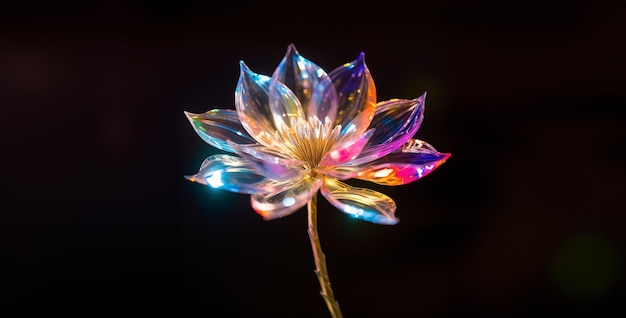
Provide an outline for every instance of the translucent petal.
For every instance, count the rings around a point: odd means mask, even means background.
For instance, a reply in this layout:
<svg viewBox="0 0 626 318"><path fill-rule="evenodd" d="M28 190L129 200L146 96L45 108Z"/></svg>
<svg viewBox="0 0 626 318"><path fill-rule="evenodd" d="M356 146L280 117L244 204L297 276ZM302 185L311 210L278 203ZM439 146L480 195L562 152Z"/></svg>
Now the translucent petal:
<svg viewBox="0 0 626 318"><path fill-rule="evenodd" d="M420 126L424 116L424 104L426 93L416 99L410 100L396 99L378 103L375 115L370 126L377 128L375 133L366 145L361 153L352 164L363 164L384 156L402 146L416 133Z"/></svg>
<svg viewBox="0 0 626 318"><path fill-rule="evenodd" d="M300 165L304 164L304 161L300 160L290 157L287 153L276 150L272 148L266 147L262 145L257 144L255 145L238 145L239 150L240 150L257 158L266 161L272 162L276 164L287 165Z"/></svg>
<svg viewBox="0 0 626 318"><path fill-rule="evenodd" d="M279 181L291 179L303 176L306 172L306 169L297 161L273 156L268 153L262 153L261 158L255 156L246 152L240 147L234 144L231 144L232 147L241 157L249 162L256 172L266 177ZM258 154L261 152L251 152Z"/></svg>
<svg viewBox="0 0 626 318"><path fill-rule="evenodd" d="M267 76L254 73L241 60L240 65L241 71L235 92L235 103L236 109L243 127L248 131L250 135L260 143L269 146L274 145L274 135L276 128L272 112L269 103L269 91L271 78Z"/></svg>
<svg viewBox="0 0 626 318"><path fill-rule="evenodd" d="M357 166L327 166L320 169L323 174L340 180L345 180L353 178L360 174Z"/></svg>
<svg viewBox="0 0 626 318"><path fill-rule="evenodd" d="M379 184L392 186L406 184L420 179L430 173L442 164L449 158L451 154L437 152L432 146L425 142L417 139L412 139L400 150L395 151L367 165L358 168L362 170L356 178L377 183Z"/></svg>
<svg viewBox="0 0 626 318"><path fill-rule="evenodd" d="M400 221L394 216L397 204L389 197L376 191L368 189L352 187L335 179L329 178L325 178L324 183L321 189L322 194L329 202L342 211L356 218L375 223L393 225Z"/></svg>
<svg viewBox="0 0 626 318"><path fill-rule="evenodd" d="M307 176L291 186L285 187L285 190L280 192L267 194L263 195L259 194L251 196L251 203L256 212L262 216L265 220L269 220L283 217L292 213L303 207L320 188L322 181L319 179L313 179Z"/></svg>
<svg viewBox="0 0 626 318"><path fill-rule="evenodd" d="M279 182L267 178L257 173L249 162L239 157L221 154L217 154L210 157L204 160L198 173L190 176L185 176L188 180L217 188L234 192L251 194L258 193L271 193L279 189Z"/></svg>
<svg viewBox="0 0 626 318"><path fill-rule="evenodd" d="M213 109L213 110L200 114L184 112L197 134L206 142L212 146L225 151L235 152L227 141L231 141L235 144L257 144L256 140L251 137L242 125L236 111L228 109Z"/></svg>
<svg viewBox="0 0 626 318"><path fill-rule="evenodd" d="M371 138L375 131L375 129L371 129L354 139L349 139L346 141L338 144L334 147L324 156L320 162L320 166L334 166L355 159L359 155L367 141Z"/></svg>
<svg viewBox="0 0 626 318"><path fill-rule="evenodd" d="M329 75L336 89L338 97L338 105L337 116L335 120L335 124L350 129L355 129L357 134L363 133L369 126L375 111L376 105L376 91L373 79L364 61L364 55L362 52L357 59L333 70Z"/></svg>
<svg viewBox="0 0 626 318"><path fill-rule="evenodd" d="M286 86L275 78L272 78L269 87L269 101L270 109L272 113L275 126L279 129L281 129L282 125L292 126L292 122L296 122L299 118L304 120L304 114L300 102L294 93Z"/></svg>
<svg viewBox="0 0 626 318"><path fill-rule="evenodd" d="M284 57L279 65L274 72L272 78L281 82L287 86L296 95L302 106L304 112L308 118L315 116L323 122L327 116L333 123L336 116L338 102L336 89L327 73L321 68L299 54L294 45L290 44Z"/></svg>

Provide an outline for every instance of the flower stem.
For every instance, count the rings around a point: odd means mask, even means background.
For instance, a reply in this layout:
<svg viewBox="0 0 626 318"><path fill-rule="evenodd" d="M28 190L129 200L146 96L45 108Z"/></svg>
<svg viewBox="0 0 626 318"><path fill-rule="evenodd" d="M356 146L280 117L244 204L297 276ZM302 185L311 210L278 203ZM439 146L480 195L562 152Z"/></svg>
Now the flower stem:
<svg viewBox="0 0 626 318"><path fill-rule="evenodd" d="M317 193L310 200L307 205L308 211L308 232L312 248L316 268L315 272L319 280L321 288L321 295L325 301L332 318L344 318L340 310L338 302L335 300L326 266L325 257L321 247L317 229Z"/></svg>

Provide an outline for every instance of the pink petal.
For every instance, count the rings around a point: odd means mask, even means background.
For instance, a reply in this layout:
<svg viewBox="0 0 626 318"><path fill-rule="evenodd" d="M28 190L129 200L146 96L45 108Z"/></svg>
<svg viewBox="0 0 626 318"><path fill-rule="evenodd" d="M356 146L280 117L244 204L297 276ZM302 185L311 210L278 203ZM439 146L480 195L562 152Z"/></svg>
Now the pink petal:
<svg viewBox="0 0 626 318"><path fill-rule="evenodd" d="M356 178L384 185L388 185L392 186L406 184L420 179L432 172L447 160L452 154L437 152L432 146L425 142L417 139L412 139L400 150L395 151L382 158L365 165L359 167L360 172Z"/></svg>
<svg viewBox="0 0 626 318"><path fill-rule="evenodd" d="M355 139L349 139L339 144L330 150L322 159L320 163L321 166L334 166L355 159L359 154L363 148L363 147L371 137L375 131L375 129L371 129L366 132Z"/></svg>

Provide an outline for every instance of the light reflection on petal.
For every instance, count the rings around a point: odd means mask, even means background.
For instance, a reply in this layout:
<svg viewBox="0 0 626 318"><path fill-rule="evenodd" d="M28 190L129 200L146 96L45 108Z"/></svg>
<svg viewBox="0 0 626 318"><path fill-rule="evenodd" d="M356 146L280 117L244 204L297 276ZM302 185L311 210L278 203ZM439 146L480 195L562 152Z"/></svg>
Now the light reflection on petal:
<svg viewBox="0 0 626 318"><path fill-rule="evenodd" d="M290 126L299 119L305 118L300 102L294 93L286 86L275 78L272 78L269 87L269 101L270 109L272 113L275 126L279 129L284 125Z"/></svg>
<svg viewBox="0 0 626 318"><path fill-rule="evenodd" d="M241 60L240 65L241 70L239 80L235 92L235 103L236 109L243 127L248 131L250 135L260 143L270 147L274 143L274 135L276 128L272 112L269 105L269 97L268 95L270 86L271 78L267 76L254 73Z"/></svg>
<svg viewBox="0 0 626 318"><path fill-rule="evenodd" d="M424 108L426 93L416 99L412 100L404 100L398 99L382 102L377 105L376 113L370 126L377 128L376 132L365 146L363 150L360 154L351 164L356 165L366 163L384 156L402 146L412 137L413 137L419 128L423 119Z"/></svg>
<svg viewBox="0 0 626 318"><path fill-rule="evenodd" d="M279 183L275 181L258 174L251 164L242 158L223 154L218 154L205 159L196 175L185 176L188 180L210 186L216 188L234 192L250 194L261 193L270 193L276 191L279 187Z"/></svg>
<svg viewBox="0 0 626 318"><path fill-rule="evenodd" d="M296 159L290 156L284 152L280 152L272 148L266 147L262 145L238 145L238 149L261 160L268 161L276 164L289 165L301 165L305 163L304 161Z"/></svg>
<svg viewBox="0 0 626 318"><path fill-rule="evenodd" d="M376 91L373 79L364 61L364 55L362 52L357 59L333 70L329 75L337 91L338 99L338 103L337 116L334 123L343 127L348 127L351 123L356 131L356 135L363 133L369 126L375 111L376 105Z"/></svg>
<svg viewBox="0 0 626 318"><path fill-rule="evenodd" d="M322 183L321 179L313 179L309 177L305 177L297 183L293 185L287 186L280 192L265 194L251 195L251 202L253 209L266 220L270 220L286 216L298 210L307 204L310 199L319 189Z"/></svg>
<svg viewBox="0 0 626 318"><path fill-rule="evenodd" d="M214 110L201 114L185 113L200 137L209 144L221 150L233 152L242 156L216 155L206 158L197 174L185 177L189 180L213 187L230 191L251 194L251 203L254 209L267 220L286 216L303 207L319 189L330 203L353 217L380 224L396 224L398 220L395 215L396 204L390 197L376 191L352 187L339 181L356 178L385 185L398 185L416 181L431 172L447 160L450 154L438 152L427 143L413 138L423 119L425 94L414 100L393 99L376 104L376 89L362 53L353 61L337 68L328 74L321 68L299 54L294 45L290 45L285 55L271 77L254 73L241 61L241 70L235 93L235 110Z"/></svg>
<svg viewBox="0 0 626 318"><path fill-rule="evenodd" d="M232 148L244 159L248 161L255 170L260 174L273 180L281 181L301 177L306 173L306 169L300 164L297 161L278 157L275 157L268 153L264 153L260 158L248 153L238 146L234 144L231 144ZM261 152L252 152L258 155Z"/></svg>
<svg viewBox="0 0 626 318"><path fill-rule="evenodd" d="M392 186L405 184L419 180L433 171L446 161L451 154L437 152L432 146L425 142L417 139L412 139L406 143L402 149L393 152L384 157L358 168L361 171L356 178L384 185Z"/></svg>
<svg viewBox="0 0 626 318"><path fill-rule="evenodd" d="M375 132L375 129L371 129L355 139L348 139L347 141L340 143L330 150L322 159L320 163L321 166L332 166L352 160L357 157L363 148L363 147Z"/></svg>
<svg viewBox="0 0 626 318"><path fill-rule="evenodd" d="M345 180L350 179L356 177L359 173L358 167L352 166L330 166L328 167L323 167L319 170L321 170L322 174L335 178L339 180Z"/></svg>
<svg viewBox="0 0 626 318"><path fill-rule="evenodd" d="M304 114L309 118L315 116L323 122L327 116L331 122L334 122L337 110L337 92L330 78L324 70L309 60L300 55L293 44L290 44L285 55L273 74L272 79L279 81L287 86L297 97L301 104Z"/></svg>
<svg viewBox="0 0 626 318"><path fill-rule="evenodd" d="M188 112L184 112L197 134L206 142L210 145L219 149L230 152L235 152L228 143L228 140L236 144L257 144L256 140L251 137L242 125L236 111L229 109L214 109L201 114L196 114Z"/></svg>
<svg viewBox="0 0 626 318"><path fill-rule="evenodd" d="M335 179L329 178L325 178L321 191L322 195L333 205L345 213L353 217L374 223L390 225L396 224L400 221L394 216L396 208L395 202L389 197L376 191L368 189L352 187Z"/></svg>

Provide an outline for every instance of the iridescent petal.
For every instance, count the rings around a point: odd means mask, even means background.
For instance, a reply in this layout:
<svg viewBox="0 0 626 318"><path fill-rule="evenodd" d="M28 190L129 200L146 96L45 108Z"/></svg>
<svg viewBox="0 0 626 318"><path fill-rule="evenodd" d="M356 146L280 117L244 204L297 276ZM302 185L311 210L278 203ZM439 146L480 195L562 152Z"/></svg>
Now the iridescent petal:
<svg viewBox="0 0 626 318"><path fill-rule="evenodd" d="M269 87L269 101L270 109L272 113L275 126L279 129L284 125L290 126L299 119L304 119L304 114L300 102L294 93L286 86L275 78L272 78Z"/></svg>
<svg viewBox="0 0 626 318"><path fill-rule="evenodd" d="M367 130L376 109L376 91L373 79L364 61L364 55L362 52L357 59L333 70L329 75L337 91L339 103L338 104L337 116L335 120L335 124L350 129L356 129L357 136Z"/></svg>
<svg viewBox="0 0 626 318"><path fill-rule="evenodd" d="M376 191L368 189L352 187L333 178L325 178L324 183L321 189L322 194L329 202L342 211L356 218L375 223L392 225L398 223L399 220L394 216L396 208L395 202L389 197Z"/></svg>
<svg viewBox="0 0 626 318"><path fill-rule="evenodd" d="M432 146L425 142L417 139L413 139L408 141L402 149L393 152L384 157L374 161L364 166L358 167L361 171L356 178L377 183L379 184L392 186L406 184L417 180L427 175L441 165L449 158L451 154L437 152Z"/></svg>
<svg viewBox="0 0 626 318"><path fill-rule="evenodd" d="M315 116L323 122L327 116L334 123L337 111L337 92L330 78L324 70L299 54L294 45L290 44L284 57L279 65L273 73L272 79L279 81L287 86L291 91L295 93L301 104L304 112L308 118Z"/></svg>
<svg viewBox="0 0 626 318"><path fill-rule="evenodd" d="M344 166L331 166L323 167L320 169L323 174L340 180L345 180L353 178L359 175L360 171L357 166L351 166L348 165Z"/></svg>
<svg viewBox="0 0 626 318"><path fill-rule="evenodd" d="M239 80L235 92L235 106L241 122L244 128L248 131L250 135L260 143L270 147L274 142L274 135L276 128L272 112L269 103L269 91L271 78L267 76L254 73L241 60L240 65L241 70Z"/></svg>
<svg viewBox="0 0 626 318"><path fill-rule="evenodd" d="M258 151L250 151L251 153L260 154L259 158L246 152L240 146L230 143L231 147L244 159L248 161L255 170L260 174L264 176L278 181L291 179L303 176L306 170L299 161L273 156L272 154Z"/></svg>
<svg viewBox="0 0 626 318"><path fill-rule="evenodd" d="M185 176L188 180L217 188L234 192L251 194L258 193L272 193L278 189L278 182L267 178L257 173L249 162L241 158L222 154L218 154L205 159L201 166L197 174L189 176Z"/></svg>
<svg viewBox="0 0 626 318"><path fill-rule="evenodd" d="M334 147L324 156L320 162L320 166L334 166L355 159L359 155L367 141L371 138L375 131L375 129L371 129L356 138L352 138L338 144Z"/></svg>
<svg viewBox="0 0 626 318"><path fill-rule="evenodd" d="M408 100L395 99L379 103L377 105L376 113L369 127L377 127L376 132L365 146L361 153L351 164L356 165L366 163L384 156L402 146L416 133L420 126L424 116L424 104L426 93L416 99Z"/></svg>
<svg viewBox="0 0 626 318"><path fill-rule="evenodd" d="M305 177L295 184L285 187L283 191L275 193L251 195L251 203L256 212L262 216L265 220L269 220L283 217L296 211L306 205L313 195L317 192L323 182L319 179L313 179L309 177Z"/></svg>
<svg viewBox="0 0 626 318"><path fill-rule="evenodd" d="M184 112L197 134L206 142L212 146L225 151L235 152L228 143L229 140L235 144L257 144L256 140L251 137L242 125L236 111L228 109L213 109L213 110L200 114Z"/></svg>
<svg viewBox="0 0 626 318"><path fill-rule="evenodd" d="M280 152L272 148L266 147L262 145L257 144L255 145L238 145L239 150L240 150L259 159L266 161L272 162L276 164L287 165L300 165L304 164L304 161L293 158L289 156L284 152Z"/></svg>

